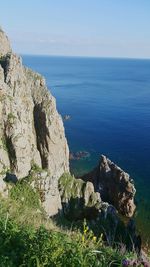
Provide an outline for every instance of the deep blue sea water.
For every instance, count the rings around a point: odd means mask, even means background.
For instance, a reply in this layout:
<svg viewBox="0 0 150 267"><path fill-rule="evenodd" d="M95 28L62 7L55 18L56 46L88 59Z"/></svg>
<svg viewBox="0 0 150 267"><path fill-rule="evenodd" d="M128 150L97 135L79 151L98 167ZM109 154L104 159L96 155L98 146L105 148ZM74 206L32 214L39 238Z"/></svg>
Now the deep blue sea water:
<svg viewBox="0 0 150 267"><path fill-rule="evenodd" d="M150 60L114 59L90 58L56 57L36 56L23 56L23 63L27 66L41 73L46 78L47 84L57 101L57 107L61 115L70 115L72 119L65 122L65 130L69 145L71 151L75 152L80 150L84 150L89 152L91 156L89 158L78 161L72 161L71 168L76 175L85 173L96 165L101 154L105 154L133 177L137 190L136 198L138 206L136 218L139 229L142 231L146 238L150 237Z"/></svg>

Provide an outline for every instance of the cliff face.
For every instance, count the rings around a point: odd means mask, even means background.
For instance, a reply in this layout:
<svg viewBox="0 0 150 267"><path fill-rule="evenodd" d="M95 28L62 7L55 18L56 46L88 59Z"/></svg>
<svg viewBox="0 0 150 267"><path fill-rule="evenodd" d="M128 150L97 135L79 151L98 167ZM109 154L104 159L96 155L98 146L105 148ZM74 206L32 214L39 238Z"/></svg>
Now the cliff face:
<svg viewBox="0 0 150 267"><path fill-rule="evenodd" d="M46 87L43 77L27 68L22 65L21 58L14 54L11 50L8 39L2 30L0 30L0 170L1 176L8 171L16 175L18 179L22 178L28 175L33 165L37 165L43 169L48 169L49 174L46 179L45 183L51 182L51 199L49 199L50 206L53 201L55 206L53 213L56 213L60 204L60 199L58 204L54 203L58 202L59 195L57 185L58 178L65 172L69 172L69 152L67 142L65 136L62 120L56 109L55 100ZM55 197L57 194L57 201L55 201ZM48 199L50 195L47 191Z"/></svg>
<svg viewBox="0 0 150 267"><path fill-rule="evenodd" d="M20 58L12 52L8 39L4 32L0 29L0 191L4 194L7 188L3 178L12 179L21 179L28 175L32 175L33 181L32 186L40 192L43 205L48 215L55 215L61 207L61 202L60 195L61 195L63 206L65 212L72 212L72 207L75 206L74 213L76 219L85 216L90 217L91 213L97 214L103 201L113 205L119 212L127 217L132 217L135 209L134 201L135 189L132 181L127 173L126 173L104 156L102 156L99 165L90 173L82 177L83 180L93 182L87 183L74 179L67 178L61 179L60 194L58 188L58 180L62 174L69 172L69 151L64 131L62 120L56 109L55 100L46 87L44 77L23 66ZM16 175L16 178L12 175Z"/></svg>

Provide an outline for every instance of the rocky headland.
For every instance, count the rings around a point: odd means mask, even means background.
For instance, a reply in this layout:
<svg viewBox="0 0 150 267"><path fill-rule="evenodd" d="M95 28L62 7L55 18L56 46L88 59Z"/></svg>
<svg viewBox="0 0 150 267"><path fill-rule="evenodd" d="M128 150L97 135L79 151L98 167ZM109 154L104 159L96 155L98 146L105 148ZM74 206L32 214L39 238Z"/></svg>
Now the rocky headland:
<svg viewBox="0 0 150 267"><path fill-rule="evenodd" d="M120 218L120 214L126 218L132 218L135 210L134 197L136 192L133 181L128 174L104 156L101 156L100 162L96 168L89 173L77 179L70 175L69 165L69 151L61 116L57 112L55 100L46 86L45 80L40 74L36 73L22 65L22 59L13 53L8 39L4 32L0 29L0 191L2 196L7 198L11 184L10 182L16 183L21 180L27 180L33 189L40 193L40 200L48 217L59 214L63 214L68 220L82 220L85 218L91 221L91 224L95 230L97 226L103 225L103 229L106 234L105 237L110 242L116 233L117 225L124 231L127 241L127 235L132 233L132 241L135 245L137 241L135 230L133 224L129 223L127 227L123 225ZM70 155L70 158L75 159L89 156L88 152L82 152ZM121 238L120 232L117 238Z"/></svg>

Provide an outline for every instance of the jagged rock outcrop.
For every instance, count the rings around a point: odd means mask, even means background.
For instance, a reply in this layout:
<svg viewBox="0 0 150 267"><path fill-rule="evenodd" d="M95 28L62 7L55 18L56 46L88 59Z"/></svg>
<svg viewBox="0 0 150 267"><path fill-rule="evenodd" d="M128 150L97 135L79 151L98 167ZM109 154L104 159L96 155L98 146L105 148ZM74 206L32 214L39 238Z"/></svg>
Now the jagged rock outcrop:
<svg viewBox="0 0 150 267"><path fill-rule="evenodd" d="M134 198L136 190L135 189L133 181L130 176L115 164L108 159L103 155L102 154L99 165L94 169L94 170L87 174L82 177L83 180L92 182L94 186L96 192L99 192L102 199L104 201L108 202L108 203L113 205L119 212L121 214L127 217L132 217L134 213L135 209Z"/></svg>
<svg viewBox="0 0 150 267"><path fill-rule="evenodd" d="M10 46L8 39L3 31L0 29L0 167L1 179L4 178L5 173L8 171L15 174L19 179L28 175L33 165L35 164L44 169L48 169L49 173L47 177L47 182L50 181L51 187L45 187L47 191L47 195L46 204L52 191L58 199L58 202L55 206L55 210L51 213L49 208L47 208L49 215L55 214L61 206L57 183L59 178L64 172L69 171L69 152L67 142L65 136L63 124L62 120L56 109L55 99L54 98L47 89L44 78L42 76L23 66L21 58L12 52Z"/></svg>
<svg viewBox="0 0 150 267"><path fill-rule="evenodd" d="M81 179L77 179L73 176L68 173L64 173L61 178L60 176L59 183L59 187L61 199L62 203L63 213L67 219L73 221L87 219L90 227L93 231L96 236L102 234L106 242L110 245L114 245L114 242L122 242L127 248L131 250L137 248L137 241L139 237L136 234L135 222L131 218L126 225L121 219L116 208L109 203L103 201L99 192L95 192L94 186L92 182L86 181L86 182ZM103 155L102 162L107 159Z"/></svg>
<svg viewBox="0 0 150 267"><path fill-rule="evenodd" d="M90 182L85 182L81 179L77 179L69 174L65 173L59 180L59 188L61 199L63 210L63 212L66 217L70 219L77 220L85 218L90 219L95 219L98 215L100 209L102 205L100 194L94 191L94 187L92 183Z"/></svg>

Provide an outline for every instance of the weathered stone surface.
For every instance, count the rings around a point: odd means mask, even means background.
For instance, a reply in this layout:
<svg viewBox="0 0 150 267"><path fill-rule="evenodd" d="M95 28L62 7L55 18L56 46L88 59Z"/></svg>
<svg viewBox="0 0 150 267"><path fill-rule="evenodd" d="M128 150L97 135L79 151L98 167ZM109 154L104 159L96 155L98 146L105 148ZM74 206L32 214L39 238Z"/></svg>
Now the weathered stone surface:
<svg viewBox="0 0 150 267"><path fill-rule="evenodd" d="M8 170L20 179L28 175L34 163L44 169L49 169L49 175L47 178L47 185L48 183L48 179L51 180L51 186L50 188L45 185L45 190L47 190L47 196L45 206L47 212L51 215L52 203L51 205L51 210L48 206L48 202L54 203L55 211L59 209L61 204L57 185L58 179L64 172L69 171L69 152L67 142L65 136L62 120L57 111L54 97L51 95L46 86L44 78L42 76L23 66L21 58L12 52L10 46L8 39L4 33L0 30L0 108L0 172L4 172L4 170ZM56 198L51 199L51 192L55 192Z"/></svg>
<svg viewBox="0 0 150 267"><path fill-rule="evenodd" d="M86 218L90 219L94 219L97 217L101 207L101 201L100 194L96 192L94 192L94 187L92 183L91 182L87 182L87 183L80 179L75 178L69 174L64 174L59 180L59 187L61 198L62 205L64 214L70 219L76 220Z"/></svg>
<svg viewBox="0 0 150 267"><path fill-rule="evenodd" d="M93 231L95 235L103 234L103 236L108 245L114 246L114 242L119 244L123 243L125 247L131 250L137 249L137 241L139 237L136 234L136 230L133 219L126 220L126 224L122 221L115 207L107 202L102 201L100 193L95 191L93 183L86 181L86 182L81 179L77 179L69 174L65 173L59 180L59 187L63 209L63 213L70 221L87 219L90 227Z"/></svg>
<svg viewBox="0 0 150 267"><path fill-rule="evenodd" d="M127 217L132 217L134 213L135 210L134 197L136 191L134 186L133 181L130 176L115 164L108 159L103 155L102 154L99 165L91 172L87 174L82 177L85 181L91 181L94 185L95 191L100 193L102 200L107 202L110 204L114 205L115 208L123 215Z"/></svg>
<svg viewBox="0 0 150 267"><path fill-rule="evenodd" d="M9 41L7 37L1 28L0 29L0 57L12 51L11 50L11 49Z"/></svg>
<svg viewBox="0 0 150 267"><path fill-rule="evenodd" d="M50 172L47 170L43 170L38 167L38 169L36 170L31 170L27 179L31 186L39 193L41 202L43 207L48 215L52 216L57 214L60 209L61 211L61 202L60 195L58 191L58 178L55 176L51 176Z"/></svg>

